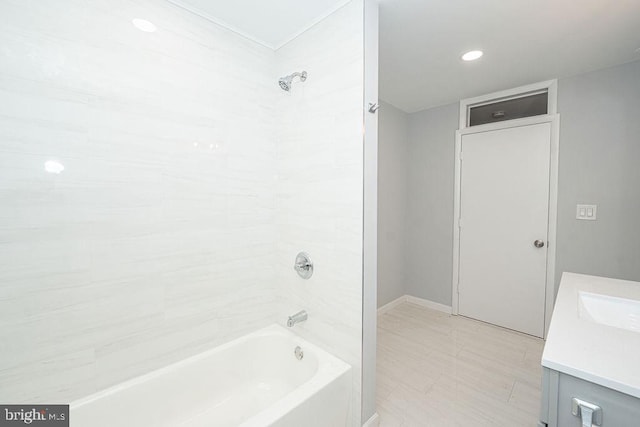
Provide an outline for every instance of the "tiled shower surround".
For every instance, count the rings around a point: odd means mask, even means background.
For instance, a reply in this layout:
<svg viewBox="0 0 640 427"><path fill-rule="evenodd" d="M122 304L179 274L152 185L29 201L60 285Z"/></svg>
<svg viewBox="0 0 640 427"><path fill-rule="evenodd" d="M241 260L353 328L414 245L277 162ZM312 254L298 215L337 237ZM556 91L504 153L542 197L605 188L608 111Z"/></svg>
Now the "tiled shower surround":
<svg viewBox="0 0 640 427"><path fill-rule="evenodd" d="M351 364L354 372L354 408L359 408L362 300L362 145L363 43L362 0L351 2L275 52L162 0L43 1L3 0L0 7L0 401L5 403L66 402L207 349L274 322L284 324L288 315L306 308L310 319L296 331ZM292 266L297 251L307 250L316 264L316 273L308 282L298 278ZM310 74L307 82L294 81L291 93L280 90L277 77L304 69ZM145 18L159 27L155 33L141 32L130 23L133 18ZM43 164L51 159L65 166L60 174L46 172ZM359 425L359 411L353 410L353 425Z"/></svg>

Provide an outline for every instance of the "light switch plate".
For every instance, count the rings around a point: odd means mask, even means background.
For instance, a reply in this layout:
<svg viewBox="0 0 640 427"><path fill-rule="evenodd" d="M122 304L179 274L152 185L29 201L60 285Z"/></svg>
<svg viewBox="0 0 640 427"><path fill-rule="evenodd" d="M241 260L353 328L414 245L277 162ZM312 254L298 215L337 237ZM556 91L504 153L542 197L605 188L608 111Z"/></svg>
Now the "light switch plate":
<svg viewBox="0 0 640 427"><path fill-rule="evenodd" d="M576 210L576 219L581 220L596 220L597 216L597 205L578 204Z"/></svg>

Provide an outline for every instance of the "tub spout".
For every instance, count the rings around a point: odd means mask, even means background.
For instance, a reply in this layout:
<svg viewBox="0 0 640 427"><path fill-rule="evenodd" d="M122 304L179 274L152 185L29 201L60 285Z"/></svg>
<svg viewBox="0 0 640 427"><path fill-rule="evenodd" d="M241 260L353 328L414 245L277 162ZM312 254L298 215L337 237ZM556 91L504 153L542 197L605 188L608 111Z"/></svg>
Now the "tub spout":
<svg viewBox="0 0 640 427"><path fill-rule="evenodd" d="M296 324L303 321L307 320L308 316L306 311L303 310L299 312L288 317L287 324L288 327L292 327Z"/></svg>

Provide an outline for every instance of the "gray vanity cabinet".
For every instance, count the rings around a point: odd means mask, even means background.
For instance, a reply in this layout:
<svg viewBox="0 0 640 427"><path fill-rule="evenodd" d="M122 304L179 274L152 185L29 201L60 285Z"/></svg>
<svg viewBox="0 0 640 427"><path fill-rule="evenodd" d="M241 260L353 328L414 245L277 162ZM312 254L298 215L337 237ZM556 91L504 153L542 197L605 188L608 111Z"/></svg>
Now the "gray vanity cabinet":
<svg viewBox="0 0 640 427"><path fill-rule="evenodd" d="M543 368L542 397L541 408L541 421L538 425L542 427L582 427L582 423L580 418L572 414L572 399L577 398L594 404L602 408L601 424L592 424L604 427L640 427L640 399L594 383L544 367Z"/></svg>

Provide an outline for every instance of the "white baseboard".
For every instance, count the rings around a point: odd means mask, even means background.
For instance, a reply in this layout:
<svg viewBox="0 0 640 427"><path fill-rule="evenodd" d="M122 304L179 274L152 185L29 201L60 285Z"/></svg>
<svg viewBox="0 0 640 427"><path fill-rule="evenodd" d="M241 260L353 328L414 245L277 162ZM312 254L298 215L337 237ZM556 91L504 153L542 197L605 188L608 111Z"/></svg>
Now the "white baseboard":
<svg viewBox="0 0 640 427"><path fill-rule="evenodd" d="M450 314L452 313L452 308L453 307L438 303L428 300L412 296L407 295L407 302L408 302L428 308Z"/></svg>
<svg viewBox="0 0 640 427"><path fill-rule="evenodd" d="M424 299L408 295L404 295L378 308L377 313L379 316L389 311L402 303L407 302L422 306L431 309L443 312L448 314L452 314L452 307Z"/></svg>
<svg viewBox="0 0 640 427"><path fill-rule="evenodd" d="M376 411L363 425L363 427L378 427L380 421L378 413Z"/></svg>
<svg viewBox="0 0 640 427"><path fill-rule="evenodd" d="M407 301L407 295L403 295L382 306L377 309L377 314L380 315L385 313L389 311L399 305Z"/></svg>

